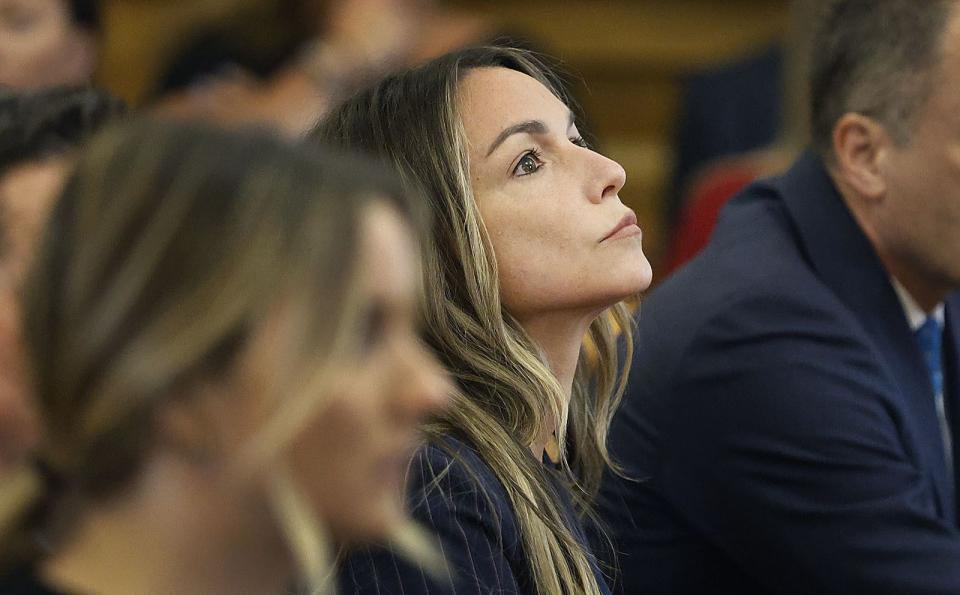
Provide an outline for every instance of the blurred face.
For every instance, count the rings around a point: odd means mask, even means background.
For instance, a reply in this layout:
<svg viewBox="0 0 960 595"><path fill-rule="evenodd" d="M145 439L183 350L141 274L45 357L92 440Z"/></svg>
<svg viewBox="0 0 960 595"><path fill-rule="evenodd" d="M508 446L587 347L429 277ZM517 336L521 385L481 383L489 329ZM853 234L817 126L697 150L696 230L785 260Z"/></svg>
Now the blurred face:
<svg viewBox="0 0 960 595"><path fill-rule="evenodd" d="M85 83L92 75L95 62L93 40L90 34L75 25L63 0L0 0L0 85L18 88L32 88Z"/></svg>
<svg viewBox="0 0 960 595"><path fill-rule="evenodd" d="M960 11L954 10L944 32L943 60L938 70L934 70L934 90L926 104L920 107L909 142L904 146L891 148L883 167L887 188L882 218L878 223L878 232L891 260L903 270L893 274L912 277L924 288L943 299L944 294L960 286L960 164Z"/></svg>
<svg viewBox="0 0 960 595"><path fill-rule="evenodd" d="M314 502L338 541L347 543L386 537L404 517L403 496L404 473L418 439L418 426L427 414L445 405L449 386L439 365L419 340L415 323L418 265L408 229L393 209L385 204L374 204L367 213L360 232L362 238L358 263L364 306L362 325L362 354L356 361L344 363L316 421L294 442L291 462L299 484Z"/></svg>
<svg viewBox="0 0 960 595"><path fill-rule="evenodd" d="M569 108L534 78L506 68L477 68L465 75L459 93L461 115L469 147L470 172L475 198L497 259L503 303L519 321L550 311L598 311L650 286L652 272L642 250L641 233L633 213L617 196L626 179L622 166L588 148L581 139Z"/></svg>
<svg viewBox="0 0 960 595"><path fill-rule="evenodd" d="M0 436L4 436L4 442L0 444L0 470L26 448L35 437L28 404L25 356L21 342L19 290L21 286L42 227L64 180L67 170L67 162L61 159L29 163L14 167L0 178L0 224L2 228L2 244L0 248Z"/></svg>

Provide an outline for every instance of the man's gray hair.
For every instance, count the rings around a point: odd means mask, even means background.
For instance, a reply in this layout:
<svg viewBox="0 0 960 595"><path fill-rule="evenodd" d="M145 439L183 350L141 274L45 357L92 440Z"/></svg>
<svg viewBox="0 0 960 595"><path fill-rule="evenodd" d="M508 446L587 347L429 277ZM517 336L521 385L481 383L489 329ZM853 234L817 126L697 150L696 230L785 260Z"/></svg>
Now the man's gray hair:
<svg viewBox="0 0 960 595"><path fill-rule="evenodd" d="M942 56L943 32L956 0L833 0L825 3L814 31L810 64L811 134L814 147L821 156L832 156L832 135L835 124L845 113L854 112L874 118L884 126L898 144L908 143L916 113L929 97L936 83L936 72Z"/></svg>

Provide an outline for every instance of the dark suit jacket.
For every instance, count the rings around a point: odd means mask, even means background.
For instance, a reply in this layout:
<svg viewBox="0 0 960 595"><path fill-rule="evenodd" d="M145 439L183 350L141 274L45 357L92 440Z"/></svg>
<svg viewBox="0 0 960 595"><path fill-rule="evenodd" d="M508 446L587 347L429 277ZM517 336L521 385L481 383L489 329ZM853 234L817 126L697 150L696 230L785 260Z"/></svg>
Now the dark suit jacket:
<svg viewBox="0 0 960 595"><path fill-rule="evenodd" d="M901 305L876 254L847 209L818 158L808 153L783 177L754 184L726 207L707 251L649 295L639 314L639 344L626 400L615 421L610 440L614 455L639 482L606 477L599 510L620 551L621 593L960 593L960 545L954 484L947 472L930 379ZM948 299L945 344L946 403L955 421L960 387L960 295ZM953 423L954 446L960 445L960 433Z"/></svg>
<svg viewBox="0 0 960 595"><path fill-rule="evenodd" d="M428 445L419 451L413 462L408 479L409 504L414 518L440 539L440 549L448 564L450 573L445 580L436 580L384 548L373 548L350 555L341 567L338 579L342 593L380 594L385 595L439 594L484 595L536 594L528 562L524 553L513 510L505 491L491 470L467 444L453 438L447 438L442 446ZM575 536L586 544L586 537L574 514L570 501L557 484L559 498L567 509ZM602 592L610 593L603 578L597 570Z"/></svg>

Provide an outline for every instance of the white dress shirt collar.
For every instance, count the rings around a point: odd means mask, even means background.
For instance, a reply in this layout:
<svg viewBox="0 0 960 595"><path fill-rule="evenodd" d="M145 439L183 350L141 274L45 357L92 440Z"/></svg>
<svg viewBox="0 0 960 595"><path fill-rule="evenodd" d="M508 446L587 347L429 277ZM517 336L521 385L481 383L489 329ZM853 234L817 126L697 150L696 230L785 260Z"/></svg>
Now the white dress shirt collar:
<svg viewBox="0 0 960 595"><path fill-rule="evenodd" d="M933 316L942 329L943 328L945 319L945 306L943 302L939 303L931 312L925 312L897 279L891 276L891 281L906 316L909 324L912 331L916 331L926 320L928 316Z"/></svg>

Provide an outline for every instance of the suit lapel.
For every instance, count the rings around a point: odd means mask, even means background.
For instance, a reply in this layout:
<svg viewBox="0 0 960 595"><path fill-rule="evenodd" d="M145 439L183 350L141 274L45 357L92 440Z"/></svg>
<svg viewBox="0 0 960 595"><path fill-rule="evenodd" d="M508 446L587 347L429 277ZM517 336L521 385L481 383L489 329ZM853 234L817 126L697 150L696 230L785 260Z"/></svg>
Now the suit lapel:
<svg viewBox="0 0 960 595"><path fill-rule="evenodd" d="M946 303L946 323L943 347L944 361L944 399L953 441L954 478L960 477L960 293L955 293ZM957 502L957 518L960 519L960 502Z"/></svg>
<svg viewBox="0 0 960 595"><path fill-rule="evenodd" d="M949 481L932 386L923 360L905 315L887 274L871 245L853 218L818 158L808 151L786 175L773 183L779 187L788 211L795 225L802 246L815 272L858 319L884 359L884 367L900 390L902 404L908 412L906 423L912 425L910 433L917 437L916 455L924 469L930 470L942 514L953 522L956 513L953 481Z"/></svg>

